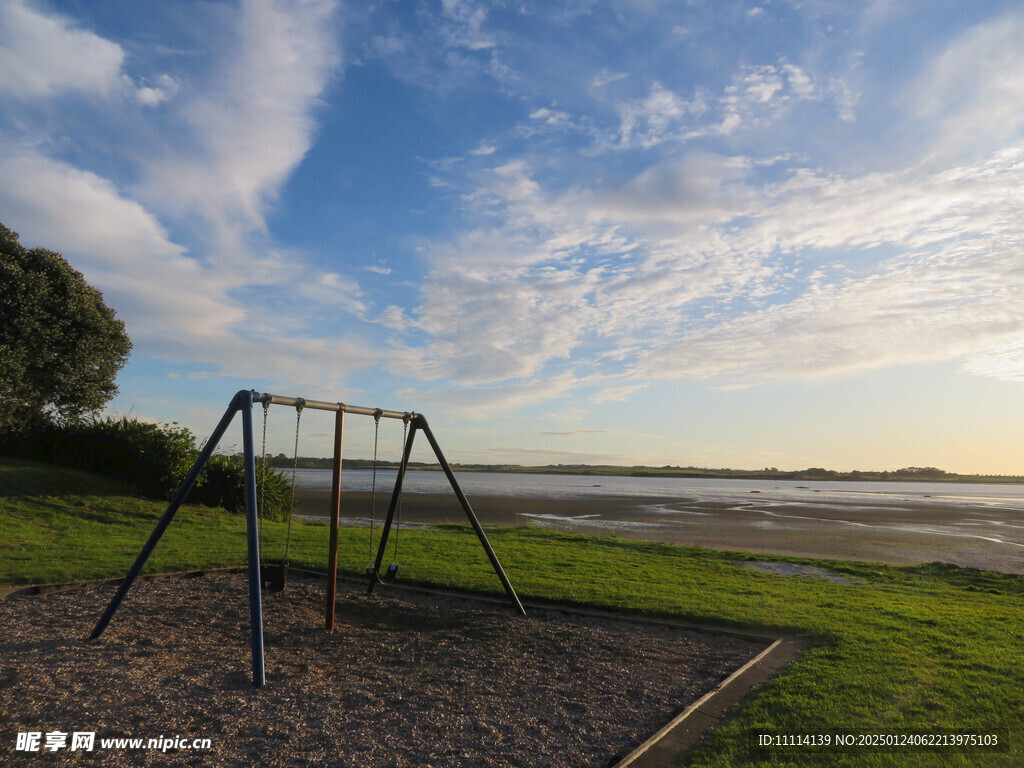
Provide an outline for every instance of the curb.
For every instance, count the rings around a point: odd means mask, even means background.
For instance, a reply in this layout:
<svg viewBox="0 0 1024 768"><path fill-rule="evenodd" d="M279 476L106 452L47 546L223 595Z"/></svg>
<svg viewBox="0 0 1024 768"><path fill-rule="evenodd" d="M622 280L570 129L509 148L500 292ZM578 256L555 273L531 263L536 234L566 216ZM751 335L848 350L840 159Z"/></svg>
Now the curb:
<svg viewBox="0 0 1024 768"><path fill-rule="evenodd" d="M751 693L754 688L770 679L799 657L809 644L808 638L788 638L777 640L760 654L732 674L711 691L685 709L646 741L619 761L612 764L611 768L666 768L677 765L678 761L732 714L731 710Z"/></svg>

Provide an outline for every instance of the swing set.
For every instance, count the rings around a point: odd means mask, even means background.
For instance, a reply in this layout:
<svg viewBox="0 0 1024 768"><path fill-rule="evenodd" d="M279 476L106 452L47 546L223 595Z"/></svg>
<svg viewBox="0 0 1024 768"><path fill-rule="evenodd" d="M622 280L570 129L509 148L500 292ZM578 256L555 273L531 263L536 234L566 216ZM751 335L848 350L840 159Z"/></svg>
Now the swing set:
<svg viewBox="0 0 1024 768"><path fill-rule="evenodd" d="M370 527L370 561L367 566L368 592L372 593L376 584L394 581L398 570L398 535L400 528L402 488L415 436L423 432L514 608L520 613L526 613L423 415L418 413L393 411L260 393L253 390L242 390L237 393L99 620L89 639L94 640L101 636L129 591L237 413L242 417L250 623L253 686L260 689L265 683L262 605L262 589L277 591L283 590L290 563L289 557L301 416L304 408L335 412L325 628L330 632L334 629L336 603L338 530L340 524L343 432L345 414L372 416L375 422ZM261 461L266 472L266 437L267 415L271 404L296 408L296 428L292 472L292 495L283 560L276 563L264 563L261 554L263 541L260 511L263 499L257 478L252 411L256 402L263 404L264 413ZM381 418L396 419L403 421L403 452L375 557L373 553L378 435ZM381 571L390 534L394 526L393 561L382 575Z"/></svg>

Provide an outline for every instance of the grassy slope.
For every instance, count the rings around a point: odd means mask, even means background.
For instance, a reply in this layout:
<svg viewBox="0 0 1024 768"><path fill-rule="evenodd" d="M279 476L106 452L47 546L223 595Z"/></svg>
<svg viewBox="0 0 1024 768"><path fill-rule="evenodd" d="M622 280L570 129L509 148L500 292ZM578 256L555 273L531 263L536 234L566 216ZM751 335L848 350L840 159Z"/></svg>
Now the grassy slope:
<svg viewBox="0 0 1024 768"><path fill-rule="evenodd" d="M776 558L788 562L820 565L864 582L850 585L772 575L744 569L739 563L757 556L553 533L535 529L495 529L488 535L523 598L571 600L590 605L731 625L778 628L818 636L815 646L784 674L767 685L688 762L697 766L798 765L902 766L907 765L1024 766L1024 578L937 567L908 568ZM0 583L27 583L121 575L132 562L164 505L135 498L124 487L77 472L21 462L0 461ZM755 734L763 730L789 734L995 732L1009 744L1008 751L940 754L889 750L812 753L796 749L765 756L751 745ZM400 579L495 592L499 587L469 528L451 525L440 531L402 531ZM243 518L199 507L184 507L155 552L148 570L161 571L243 563L245 550ZM296 523L292 532L292 562L321 569L326 556L326 528ZM369 545L367 529L348 528L341 531L341 567L356 574L365 566ZM267 551L273 556L283 551L284 525L267 524Z"/></svg>

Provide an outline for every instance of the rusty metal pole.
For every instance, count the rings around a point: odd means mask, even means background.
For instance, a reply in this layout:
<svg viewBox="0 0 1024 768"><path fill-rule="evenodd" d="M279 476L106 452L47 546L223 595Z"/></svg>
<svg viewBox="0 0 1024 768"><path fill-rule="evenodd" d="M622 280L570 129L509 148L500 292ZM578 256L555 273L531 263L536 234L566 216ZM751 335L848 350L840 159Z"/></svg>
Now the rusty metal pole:
<svg viewBox="0 0 1024 768"><path fill-rule="evenodd" d="M340 521L343 435L345 406L340 402L336 415L333 462L329 553L325 622L327 631L333 631L335 617L337 578L337 560L338 532Z"/></svg>

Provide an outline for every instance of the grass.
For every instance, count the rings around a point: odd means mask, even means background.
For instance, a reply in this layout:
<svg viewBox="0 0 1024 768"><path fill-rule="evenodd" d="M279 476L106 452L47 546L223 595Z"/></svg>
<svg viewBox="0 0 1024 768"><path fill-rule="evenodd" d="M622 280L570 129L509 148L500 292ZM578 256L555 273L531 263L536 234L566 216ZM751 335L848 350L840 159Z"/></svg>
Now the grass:
<svg viewBox="0 0 1024 768"><path fill-rule="evenodd" d="M764 686L684 764L694 766L1024 766L1024 578L943 566L901 567L780 557L774 560L818 566L860 581L855 585L774 575L744 568L743 563L763 556L556 533L530 528L498 528L487 532L510 578L523 598L570 601L585 605L738 627L772 629L815 636L811 648L783 674ZM164 507L131 495L124 487L83 473L36 464L2 460L0 464L0 583L15 584L120 576L128 568ZM400 544L401 580L464 590L500 592L500 587L469 527L445 526L435 531L402 530ZM165 571L244 564L244 518L217 510L185 506L157 548L146 570ZM760 732L783 734L866 734L997 733L1001 751L824 750L786 749L759 752L754 740ZM325 527L295 523L292 532L292 564L322 570L327 548ZM340 536L341 569L361 574L370 549L366 528L342 528ZM272 559L283 551L285 524L267 523L265 550Z"/></svg>

